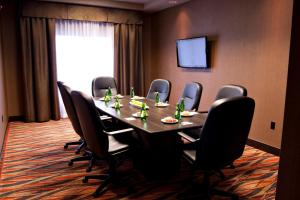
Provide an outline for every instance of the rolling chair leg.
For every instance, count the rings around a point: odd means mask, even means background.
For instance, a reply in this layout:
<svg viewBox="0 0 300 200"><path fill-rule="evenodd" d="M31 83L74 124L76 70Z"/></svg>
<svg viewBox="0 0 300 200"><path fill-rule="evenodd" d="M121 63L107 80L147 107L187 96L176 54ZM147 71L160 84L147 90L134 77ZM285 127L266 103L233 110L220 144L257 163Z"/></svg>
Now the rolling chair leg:
<svg viewBox="0 0 300 200"><path fill-rule="evenodd" d="M73 142L68 142L64 145L64 149L67 149L69 145L79 145L83 142L80 140L79 141Z"/></svg>
<svg viewBox="0 0 300 200"><path fill-rule="evenodd" d="M102 183L96 190L93 195L93 197L98 197L106 192L108 188L108 186L112 181L112 177L110 176L108 176L107 179L105 179Z"/></svg>
<svg viewBox="0 0 300 200"><path fill-rule="evenodd" d="M214 195L226 197L230 197L233 200L238 200L239 198L238 196L234 194L229 192L216 189L211 186L213 185L210 185L210 175L207 173L205 173L204 176L204 186L207 193L206 194L208 199L209 199ZM224 177L225 178L224 174L222 173L223 172L219 170L217 171L221 177L222 179L223 175Z"/></svg>
<svg viewBox="0 0 300 200"><path fill-rule="evenodd" d="M112 176L111 176L107 174L103 174L99 175L89 175L84 177L82 181L83 183L87 183L89 179L98 179L103 180L103 181L93 194L93 197L98 197L104 193L108 188L108 186L112 181Z"/></svg>
<svg viewBox="0 0 300 200"><path fill-rule="evenodd" d="M84 155L86 156L77 157L70 160L68 164L70 166L72 166L74 162L81 161L91 160L92 159L91 155Z"/></svg>
<svg viewBox="0 0 300 200"><path fill-rule="evenodd" d="M98 197L106 192L110 184L116 183L116 182L120 180L117 178L116 169L115 170L116 165L115 160L109 160L108 165L109 165L108 172L107 174L92 175L88 175L84 177L82 181L83 183L87 183L89 179L99 179L103 181L98 187L94 193L93 192L93 197ZM92 158L91 163L95 162L97 160L94 158Z"/></svg>
<svg viewBox="0 0 300 200"><path fill-rule="evenodd" d="M94 166L95 159L92 157L91 157L88 168L87 167L86 172L91 172L92 170L93 164Z"/></svg>
<svg viewBox="0 0 300 200"><path fill-rule="evenodd" d="M101 183L93 194L93 197L98 197L104 193L108 188L108 186L112 181L112 175L106 174L102 174L98 175L89 175L84 177L82 181L83 183L87 183L89 179L99 179L104 181Z"/></svg>
<svg viewBox="0 0 300 200"><path fill-rule="evenodd" d="M90 179L95 179L104 180L109 176L106 174L103 174L99 175L89 175L84 177L82 181L84 183L88 183L89 178Z"/></svg>
<svg viewBox="0 0 300 200"><path fill-rule="evenodd" d="M79 154L82 148L86 147L86 143L84 142L83 142L80 144L81 145L77 147L75 151L75 154Z"/></svg>

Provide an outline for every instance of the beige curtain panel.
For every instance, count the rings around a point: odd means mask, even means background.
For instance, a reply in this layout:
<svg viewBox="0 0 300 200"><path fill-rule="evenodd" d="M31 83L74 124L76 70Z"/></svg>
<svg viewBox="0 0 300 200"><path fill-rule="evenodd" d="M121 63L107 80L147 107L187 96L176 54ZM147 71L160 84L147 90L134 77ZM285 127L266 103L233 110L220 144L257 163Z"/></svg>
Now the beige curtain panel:
<svg viewBox="0 0 300 200"><path fill-rule="evenodd" d="M115 31L114 40L114 75L116 79L119 90L122 94L130 94L130 87L134 87L137 94L140 95L144 95L144 76L142 60L142 25L114 24L114 33Z"/></svg>
<svg viewBox="0 0 300 200"><path fill-rule="evenodd" d="M56 67L55 44L55 20L42 18L20 18L22 62L23 90L24 94L25 114L25 121L31 122L32 121L40 122L47 121L51 119L58 120L60 117L58 103L58 95L56 83L57 82Z"/></svg>

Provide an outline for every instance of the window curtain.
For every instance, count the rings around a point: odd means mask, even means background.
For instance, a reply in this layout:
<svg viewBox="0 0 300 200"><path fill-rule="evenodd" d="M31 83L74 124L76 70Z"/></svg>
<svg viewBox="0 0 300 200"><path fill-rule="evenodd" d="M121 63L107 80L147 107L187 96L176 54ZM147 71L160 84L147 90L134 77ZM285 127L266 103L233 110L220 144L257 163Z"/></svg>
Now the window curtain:
<svg viewBox="0 0 300 200"><path fill-rule="evenodd" d="M114 24L114 58L114 72L117 83L118 89L121 94L130 94L130 87L134 87L137 94L140 95L144 95L144 73L142 61L142 25L128 24Z"/></svg>
<svg viewBox="0 0 300 200"><path fill-rule="evenodd" d="M114 63L114 27L112 23L107 23L71 20L56 20L56 40L57 72L58 80L63 82L74 90L78 90L92 96L91 88L93 78L100 76L113 76ZM64 107L64 104L59 96L59 100L61 117L67 117Z"/></svg>
<svg viewBox="0 0 300 200"><path fill-rule="evenodd" d="M22 60L22 69L23 85L25 121L30 122L34 121L39 122L47 121L51 119L57 120L60 118L58 102L56 68L55 45L55 19L35 18L28 18L24 17L20 19L21 46Z"/></svg>

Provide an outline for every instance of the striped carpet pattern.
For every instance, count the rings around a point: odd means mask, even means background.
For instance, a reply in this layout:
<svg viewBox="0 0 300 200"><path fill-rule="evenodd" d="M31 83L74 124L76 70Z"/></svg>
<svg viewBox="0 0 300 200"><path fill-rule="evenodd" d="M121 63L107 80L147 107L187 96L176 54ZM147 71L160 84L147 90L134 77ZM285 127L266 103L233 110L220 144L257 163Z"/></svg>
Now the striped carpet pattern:
<svg viewBox="0 0 300 200"><path fill-rule="evenodd" d="M74 151L74 146L64 151L63 146L66 142L79 140L78 136L74 132L68 119L56 121L51 121L43 123L31 123L13 122L8 124L8 132L4 146L0 166L0 199L93 199L91 195L99 184L98 180L91 181L88 183L82 183L82 177L86 175L87 162L77 162L71 167L67 166L68 161L75 156ZM241 199L275 199L275 194L279 159L278 157L247 146L242 157L235 162L236 169L225 169L224 173L226 177L225 181L220 181L217 187L220 189L233 192L239 195ZM100 199L157 199L161 200L168 199L201 199L196 197L200 187L202 174L198 173L192 184L189 180L191 168L183 159L181 170L179 175L169 180L150 180L142 176L133 166L130 160L126 160L119 170L130 171L132 172L129 177L125 177L121 184L112 186ZM97 174L106 167L100 163L100 165L94 168L89 174ZM128 185L133 186L134 192L128 193ZM218 180L216 176L212 179Z"/></svg>

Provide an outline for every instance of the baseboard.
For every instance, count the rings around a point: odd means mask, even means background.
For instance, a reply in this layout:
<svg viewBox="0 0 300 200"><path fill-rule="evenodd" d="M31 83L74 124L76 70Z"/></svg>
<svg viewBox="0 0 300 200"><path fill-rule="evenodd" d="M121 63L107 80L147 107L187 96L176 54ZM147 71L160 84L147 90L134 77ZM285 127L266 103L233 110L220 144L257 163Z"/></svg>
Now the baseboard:
<svg viewBox="0 0 300 200"><path fill-rule="evenodd" d="M24 117L22 116L10 116L8 120L8 122L20 121L24 121Z"/></svg>
<svg viewBox="0 0 300 200"><path fill-rule="evenodd" d="M7 136L8 130L8 121L5 121L6 124L4 134L2 142L1 140L0 149L0 174L1 174L3 157L3 153L4 147L6 143Z"/></svg>
<svg viewBox="0 0 300 200"><path fill-rule="evenodd" d="M248 139L247 144L248 145L261 150L272 154L278 156L280 155L280 149L276 148L266 144L250 139Z"/></svg>

